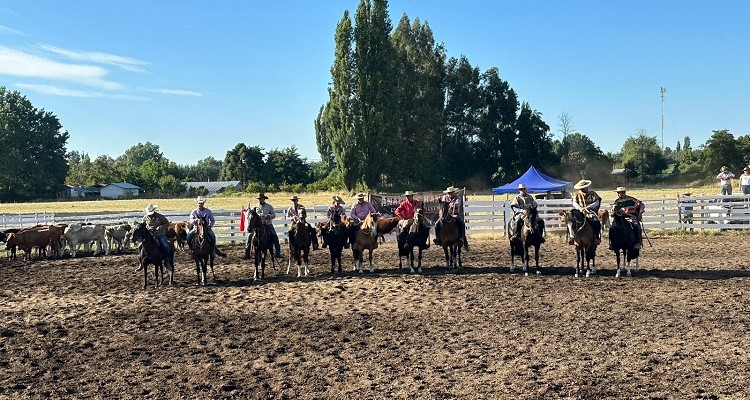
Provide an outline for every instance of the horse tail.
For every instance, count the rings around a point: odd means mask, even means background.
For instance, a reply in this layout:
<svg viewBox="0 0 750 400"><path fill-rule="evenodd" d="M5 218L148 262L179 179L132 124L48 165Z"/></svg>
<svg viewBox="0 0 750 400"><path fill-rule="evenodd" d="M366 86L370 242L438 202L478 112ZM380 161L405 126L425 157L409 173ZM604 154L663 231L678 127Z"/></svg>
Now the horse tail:
<svg viewBox="0 0 750 400"><path fill-rule="evenodd" d="M592 247L587 247L585 248L586 254L586 259L589 261L594 259L595 257L595 246L590 246Z"/></svg>
<svg viewBox="0 0 750 400"><path fill-rule="evenodd" d="M628 262L634 259L640 258L639 257L640 253L640 249L632 248L628 250L628 252L627 256Z"/></svg>

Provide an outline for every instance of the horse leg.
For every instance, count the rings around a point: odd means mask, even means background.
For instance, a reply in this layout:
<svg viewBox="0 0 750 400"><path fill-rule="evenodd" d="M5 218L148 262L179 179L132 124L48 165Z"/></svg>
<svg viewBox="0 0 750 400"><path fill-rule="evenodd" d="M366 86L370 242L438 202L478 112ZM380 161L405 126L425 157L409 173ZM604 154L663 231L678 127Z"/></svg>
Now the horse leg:
<svg viewBox="0 0 750 400"><path fill-rule="evenodd" d="M211 268L212 278L215 283L216 281L216 276L214 270L214 261L215 255L214 257L213 251L209 256L210 270Z"/></svg>
<svg viewBox="0 0 750 400"><path fill-rule="evenodd" d="M375 272L374 266L372 260L373 249L368 249L368 261L371 274Z"/></svg>
<svg viewBox="0 0 750 400"><path fill-rule="evenodd" d="M196 273L197 277L196 286L200 285L201 283L201 272L200 259L196 256L194 256L194 258L196 269Z"/></svg>
<svg viewBox="0 0 750 400"><path fill-rule="evenodd" d="M418 249L418 267L417 271L418 273L422 273L422 260L423 256L422 254L423 250L421 246L419 246Z"/></svg>
<svg viewBox="0 0 750 400"><path fill-rule="evenodd" d="M523 266L524 276L528 276L528 272L529 260L530 256L529 255L529 246L524 243L523 257Z"/></svg>
<svg viewBox="0 0 750 400"><path fill-rule="evenodd" d="M617 266L615 277L618 278L620 277L621 267L620 249L615 249L614 251L616 256L616 260Z"/></svg>
<svg viewBox="0 0 750 400"><path fill-rule="evenodd" d="M458 270L463 270L462 257L462 245L460 242L456 247L457 259Z"/></svg>
<svg viewBox="0 0 750 400"><path fill-rule="evenodd" d="M624 262L626 270L627 276L631 278L630 260L627 258L629 250L624 250L623 253Z"/></svg>
<svg viewBox="0 0 750 400"><path fill-rule="evenodd" d="M304 275L307 276L308 276L309 272L309 267L308 269L309 261L309 247L306 249L305 250L303 256Z"/></svg>
<svg viewBox="0 0 750 400"><path fill-rule="evenodd" d="M147 268L147 264L144 263L144 261L141 261L140 264L141 268L144 272L144 280L143 289L145 290L147 287L148 273Z"/></svg>
<svg viewBox="0 0 750 400"><path fill-rule="evenodd" d="M154 264L155 266L155 279L156 277L155 284L155 288L158 288L160 285L160 279L159 281L160 275L160 271L162 267L161 260L158 264Z"/></svg>

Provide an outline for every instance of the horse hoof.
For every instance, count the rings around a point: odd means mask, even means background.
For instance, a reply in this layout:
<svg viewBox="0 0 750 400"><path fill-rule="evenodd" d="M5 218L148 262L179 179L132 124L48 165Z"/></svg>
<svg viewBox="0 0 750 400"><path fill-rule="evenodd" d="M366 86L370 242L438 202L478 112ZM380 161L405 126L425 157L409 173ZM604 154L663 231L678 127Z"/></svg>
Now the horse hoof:
<svg viewBox="0 0 750 400"><path fill-rule="evenodd" d="M526 277L530 276L529 275L529 273L527 272L523 275Z"/></svg>
<svg viewBox="0 0 750 400"><path fill-rule="evenodd" d="M537 269L536 274L538 276L542 275L541 274L541 271L538 271Z"/></svg>

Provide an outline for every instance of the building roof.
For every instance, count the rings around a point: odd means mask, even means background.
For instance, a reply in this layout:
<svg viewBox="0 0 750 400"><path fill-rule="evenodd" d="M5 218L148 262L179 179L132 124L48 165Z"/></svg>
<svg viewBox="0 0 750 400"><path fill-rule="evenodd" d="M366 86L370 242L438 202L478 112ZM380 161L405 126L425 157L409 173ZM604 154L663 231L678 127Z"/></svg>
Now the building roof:
<svg viewBox="0 0 750 400"><path fill-rule="evenodd" d="M108 185L107 186L111 185L114 186L127 190L137 189L141 189L141 188L135 185L125 182L121 182L117 183L111 183Z"/></svg>
<svg viewBox="0 0 750 400"><path fill-rule="evenodd" d="M239 185L241 181L218 181L196 182L185 182L185 185L189 188L196 188L203 187L208 191L212 193L218 192L218 191L227 187L235 187Z"/></svg>

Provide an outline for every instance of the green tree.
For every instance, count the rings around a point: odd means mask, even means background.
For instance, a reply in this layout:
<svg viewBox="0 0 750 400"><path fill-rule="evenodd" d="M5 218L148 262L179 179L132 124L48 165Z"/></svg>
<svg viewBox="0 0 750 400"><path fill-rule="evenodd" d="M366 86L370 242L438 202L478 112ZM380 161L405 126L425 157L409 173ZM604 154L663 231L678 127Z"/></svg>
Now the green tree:
<svg viewBox="0 0 750 400"><path fill-rule="evenodd" d="M709 173L715 173L723 166L727 166L734 171L741 170L746 156L740 152L740 146L731 133L727 130L714 130L712 135L706 142L703 152L703 164L704 172Z"/></svg>
<svg viewBox="0 0 750 400"><path fill-rule="evenodd" d="M218 160L211 156L210 156L198 161L195 165L185 165L179 167L182 176L184 176L186 181L196 181L200 182L209 181L215 181L219 179L223 164L222 161Z"/></svg>
<svg viewBox="0 0 750 400"><path fill-rule="evenodd" d="M267 157L264 181L268 183L274 183L278 185L284 184L288 185L309 183L310 170L306 160L299 156L296 146L292 147L280 150L276 149L272 150L267 153Z"/></svg>
<svg viewBox="0 0 750 400"><path fill-rule="evenodd" d="M263 149L258 146L247 147L244 143L238 143L233 149L227 152L225 157L220 175L220 180L238 180L242 182L244 187L249 182L259 182L263 181L264 159Z"/></svg>
<svg viewBox="0 0 750 400"><path fill-rule="evenodd" d="M543 121L541 113L532 109L527 102L523 102L520 111L517 122L516 155L516 170L520 173L524 171L531 165L538 165L542 167L546 167L552 164L553 158L552 144L549 126Z"/></svg>
<svg viewBox="0 0 750 400"><path fill-rule="evenodd" d="M0 157L0 169L3 173L0 177L0 199L5 201L38 198L53 198L63 185L68 171L68 163L66 159L66 143L69 136L67 131L61 131L62 125L56 116L50 112L35 108L28 99L17 91L7 91L5 87L0 86L0 140L3 144L3 157Z"/></svg>
<svg viewBox="0 0 750 400"><path fill-rule="evenodd" d="M633 137L628 137L624 143L622 149L622 159L625 164L625 168L633 173L638 177L640 182L644 182L647 176L651 175L655 175L663 171L667 166L666 161L662 153L658 142L655 136L648 136L644 130L640 130L637 136Z"/></svg>
<svg viewBox="0 0 750 400"><path fill-rule="evenodd" d="M89 185L89 175L92 163L88 154L76 151L71 151L66 156L68 163L68 173L64 182L69 185L78 185L82 186Z"/></svg>
<svg viewBox="0 0 750 400"><path fill-rule="evenodd" d="M610 158L586 135L576 132L565 136L558 145L556 150L557 156L560 161L560 169L563 176L574 177L577 179L593 176L591 167L596 165L607 164L608 169L612 167L609 164ZM607 170L608 174L612 171Z"/></svg>
<svg viewBox="0 0 750 400"><path fill-rule="evenodd" d="M444 171L446 181L453 183L461 181L465 182L472 174L477 161L473 156L474 150L472 145L481 131L480 121L482 108L480 89L480 72L478 68L472 66L466 57L462 56L458 59L452 58L448 61L446 81L446 98L445 115L446 121L445 139L441 141L442 157L446 167Z"/></svg>

